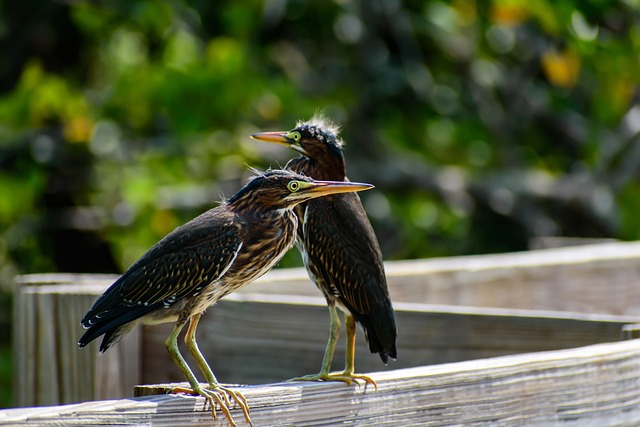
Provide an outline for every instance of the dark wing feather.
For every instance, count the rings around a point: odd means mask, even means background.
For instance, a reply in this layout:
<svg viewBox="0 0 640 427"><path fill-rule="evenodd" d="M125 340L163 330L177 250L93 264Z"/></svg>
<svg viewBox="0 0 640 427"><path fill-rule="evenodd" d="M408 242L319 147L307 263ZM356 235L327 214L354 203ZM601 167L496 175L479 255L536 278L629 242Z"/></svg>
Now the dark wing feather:
<svg viewBox="0 0 640 427"><path fill-rule="evenodd" d="M353 193L315 199L307 203L304 219L304 246L309 258L307 266L316 277L317 283L328 295L338 298L365 330L371 351L379 353L384 362L388 360L387 356L396 357L396 323L388 292L380 248L377 239L358 196Z"/></svg>
<svg viewBox="0 0 640 427"><path fill-rule="evenodd" d="M183 299L199 292L208 284L220 278L231 265L241 245L240 228L233 223L233 214L221 209L212 209L173 231L155 245L125 272L96 302L82 320L82 325L87 328L103 329L107 324L109 330L134 320L162 307L168 307Z"/></svg>

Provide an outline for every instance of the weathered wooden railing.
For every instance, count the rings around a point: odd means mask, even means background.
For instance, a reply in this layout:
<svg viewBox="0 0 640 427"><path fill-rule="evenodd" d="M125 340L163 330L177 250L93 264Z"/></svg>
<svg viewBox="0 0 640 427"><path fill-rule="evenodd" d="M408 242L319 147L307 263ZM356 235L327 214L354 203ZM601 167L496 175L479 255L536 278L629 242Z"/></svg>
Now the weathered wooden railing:
<svg viewBox="0 0 640 427"><path fill-rule="evenodd" d="M372 377L378 382L379 390L334 383L281 383L240 388L251 404L253 426L320 426L351 425L400 426L406 425L519 427L524 426L635 427L640 426L640 340L636 340L564 350L502 357L373 373ZM219 416L217 422L212 422L209 408L204 406L204 399L186 396L157 395L127 399L92 402L53 407L12 409L0 412L0 425L79 426L121 425L150 426L229 426L224 417ZM232 414L240 426L245 425L240 410L234 409Z"/></svg>
<svg viewBox="0 0 640 427"><path fill-rule="evenodd" d="M399 326L399 360L386 367L366 349L363 336L359 336L356 365L359 372L387 371L372 374L387 384L377 393L330 384L249 386L245 389L254 411L272 424L293 423L300 425L316 411L339 405L331 397L333 393L351 402L348 410L363 418L343 418L343 412L336 415L342 420L366 423L379 418L381 424L399 425L401 412L409 417L451 414L453 423L464 424L456 406L457 386L488 401L498 384L514 384L510 401L495 400L496 410L507 409L503 418L470 399L468 411L478 404L488 419L529 419L525 412L566 404L541 392L546 383L551 393L575 393L576 402L603 377L599 370L616 365L615 349L624 348L630 356L618 382L640 386L640 366L637 362L638 344L634 341L545 353L518 354L572 348L619 340L622 326L640 321L640 242L606 244L508 254L386 263L386 268ZM16 285L15 314L16 404L30 406L132 396L134 383L162 383L182 380L163 347L169 329L161 326L143 329L100 357L94 344L81 351L74 345L82 332L78 320L114 277L108 276L64 275L33 275L20 277ZM328 318L324 303L302 269L274 271L209 310L198 329L200 346L220 380L231 383L261 384L317 371L327 335ZM110 417L116 411L126 419L128 411L120 412L121 405L132 405L131 422L144 414L170 411L191 412L202 404L197 398L154 397L122 402L103 403ZM591 411L597 417L623 410L631 417L637 417L636 395L628 391L628 399L620 395L606 403L577 407L575 411ZM481 379L483 366L498 369L486 373L485 396L457 376L459 369L471 369ZM387 419L376 412L375 403L391 399L416 401L415 414L402 403ZM80 408L97 409L88 404L59 410L79 415ZM580 375L570 369L588 359L588 368ZM333 367L342 367L343 346L339 347ZM532 400L521 411L514 406L517 399ZM274 390L283 393L281 401L267 398ZM419 399L402 389L417 387ZM146 414L156 422L171 424L156 416ZM493 378L490 372L503 372L507 376ZM202 420L202 414L195 412L189 418ZM11 416L22 416L20 410L10 410ZM506 363L513 368L498 368L496 363ZM482 358L476 362L448 363ZM526 396L516 396L524 390L530 390ZM536 365L540 371L526 373ZM319 396L317 403L307 396ZM558 372L557 378L547 372Z"/></svg>

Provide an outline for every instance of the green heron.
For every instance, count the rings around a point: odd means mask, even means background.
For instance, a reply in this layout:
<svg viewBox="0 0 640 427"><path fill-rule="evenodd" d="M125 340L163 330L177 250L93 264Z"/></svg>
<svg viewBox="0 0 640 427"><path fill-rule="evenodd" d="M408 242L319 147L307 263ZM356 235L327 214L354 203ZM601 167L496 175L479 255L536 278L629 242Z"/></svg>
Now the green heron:
<svg viewBox="0 0 640 427"><path fill-rule="evenodd" d="M361 379L377 388L377 384L367 376L354 374L356 321L362 326L372 354L378 353L385 365L390 357L396 359L396 341L397 333L394 313L388 292L381 251L376 237L358 196L354 194L341 194L302 203L294 209L302 225L298 230L298 243L308 274L326 297L330 314L330 334L319 373L298 378L295 380L337 380L351 384L353 379ZM314 178L348 182L345 160L342 151L342 142L338 135L338 128L323 117L315 117L308 122L297 124L293 130L286 132L265 132L252 135L254 139L282 144L299 152L302 156L290 160L285 168ZM345 313L347 341L345 370L341 373L329 373L341 325L335 306Z"/></svg>
<svg viewBox="0 0 640 427"><path fill-rule="evenodd" d="M177 228L158 242L137 261L101 295L81 321L82 326L88 329L79 341L80 348L104 334L99 351L104 352L117 342L136 325L176 322L165 344L171 357L190 384L191 388L174 388L172 392L181 392L204 396L212 407L212 416L216 417L214 401L219 406L231 424L236 426L228 410L232 399L240 406L247 421L251 424L247 402L242 394L220 385L197 345L195 335L197 325L204 310L221 298L258 278L272 268L294 244L298 220L292 210L296 205L314 198L331 194L357 191L373 188L370 184L317 181L290 171L274 170L258 175L227 201ZM202 387L180 353L177 342L178 336L186 323L190 323L185 336L185 342L208 383L208 387Z"/></svg>

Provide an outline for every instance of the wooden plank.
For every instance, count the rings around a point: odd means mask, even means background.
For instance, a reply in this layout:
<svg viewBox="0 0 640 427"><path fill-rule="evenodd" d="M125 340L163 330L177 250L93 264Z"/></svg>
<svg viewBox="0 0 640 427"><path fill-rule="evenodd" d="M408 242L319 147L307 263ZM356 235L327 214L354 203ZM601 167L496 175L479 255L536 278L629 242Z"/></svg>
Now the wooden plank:
<svg viewBox="0 0 640 427"><path fill-rule="evenodd" d="M79 321L95 299L95 291L87 293L86 280L84 285L46 283L30 284L23 282L16 285L14 336L18 337L14 349L14 358L16 365L14 372L14 405L21 406L46 405L125 396L124 391L129 390L140 381L140 329L126 336L122 346L102 355L97 352L97 344L91 344L87 349L79 350L76 343L82 332ZM100 278L100 287L104 286L104 278Z"/></svg>
<svg viewBox="0 0 640 427"><path fill-rule="evenodd" d="M379 371L529 352L569 348L604 342L619 341L624 324L637 322L637 317L470 307L396 303L395 307L399 331L398 344L399 359L385 366L378 357L369 352L363 333L359 329L356 344L356 367L358 371ZM268 383L319 371L328 332L328 313L323 298L276 295L237 294L227 297L204 315L198 327L197 337L200 348L220 380L235 383ZM142 383L157 383L181 381L182 377L165 350L164 343L171 330L170 324L145 328L143 334ZM333 370L344 369L344 340L340 339L335 353ZM183 345L182 352L192 362L186 349Z"/></svg>
<svg viewBox="0 0 640 427"><path fill-rule="evenodd" d="M632 324L623 325L621 333L622 339L626 339L627 340L640 338L640 323L636 323Z"/></svg>
<svg viewBox="0 0 640 427"><path fill-rule="evenodd" d="M640 339L566 350L509 356L369 374L378 382L379 390L336 383L281 383L238 387L248 399L254 425L297 426L365 425L392 426L416 425L438 427L457 425L517 427L526 426L632 427L640 424ZM0 411L0 425L79 426L115 425L162 426L229 425L223 417L212 423L210 412L200 397L161 395L121 400L102 401L55 407L14 409ZM245 425L239 409L233 408L232 414L239 425Z"/></svg>
<svg viewBox="0 0 640 427"><path fill-rule="evenodd" d="M529 239L528 246L530 250L575 246L589 245L618 242L618 239L608 238L593 238L577 237L555 236L537 236Z"/></svg>
<svg viewBox="0 0 640 427"><path fill-rule="evenodd" d="M390 261L384 264L393 302L415 302L486 307L495 307L627 315L640 315L640 288L637 284L637 279L640 275L640 242L617 242L611 243L500 254L453 257L422 260ZM319 295L319 291L309 284L304 268L287 270L274 270L238 292L310 295Z"/></svg>
<svg viewBox="0 0 640 427"><path fill-rule="evenodd" d="M33 369L29 369L29 363L35 363L35 355L31 347L33 340L20 332L26 330L28 324L34 324L33 317L33 313L29 309L30 305L24 304L22 294L19 290L19 285L16 284L13 299L13 326L12 335L13 367L13 395L14 405L18 402L28 402L26 396L28 392L21 384L32 384L35 382Z"/></svg>
<svg viewBox="0 0 640 427"><path fill-rule="evenodd" d="M612 340L615 327L595 332L596 326L574 328L578 323L557 326L552 323L503 320L487 318L485 332L481 332L481 318L489 313L472 315L434 313L429 317L402 310L402 303L424 303L609 314L636 316L640 314L640 287L636 285L640 271L640 242L593 245L507 254L386 262L390 290L395 305L400 311L400 360L386 369L364 346L362 334L358 336L357 369L371 371L493 356L521 351L545 350ZM93 302L117 276L111 275L39 274L20 277L16 283L14 334L14 359L16 363L14 386L17 405L50 404L130 395L133 381L157 382L181 380L175 368L166 368L168 359L162 343L169 332L161 327L145 329L145 343L137 353L139 328L106 355L98 355L96 343L81 351L74 344L82 333L79 320ZM295 317L281 318L278 306L262 306L264 318L279 322L273 329L278 346L269 345L270 336L261 324L270 324L250 315L256 307L223 302L210 310L200 327L199 339L214 369L229 381L266 382L317 371L326 339L327 315L323 303L316 300L308 308L295 308ZM233 295L268 294L277 297L288 294L317 297L321 294L310 282L303 268L273 271ZM269 369L250 368L248 372L256 377L236 377L238 370L228 359L243 360L250 367L256 365L245 358L259 352ZM334 365L336 369L342 367L343 345L341 339ZM545 331L568 331L569 338ZM156 378L152 372L160 372L167 378ZM56 308L41 307L45 300ZM135 368L143 359L144 371ZM74 374L62 375L72 366ZM245 339L252 344L243 346ZM555 313L549 317L562 318Z"/></svg>
<svg viewBox="0 0 640 427"><path fill-rule="evenodd" d="M423 260L387 261L385 265L391 295L394 302L405 302L563 311L592 313L640 315L640 287L635 285L640 274L640 242L615 242L601 244L539 250L514 253L438 258ZM312 296L320 296L319 291L310 283L304 268L272 270L254 283L236 292L241 293L286 294ZM25 284L54 283L67 283L86 284L98 296L117 276L108 275L37 274L20 277L20 282Z"/></svg>

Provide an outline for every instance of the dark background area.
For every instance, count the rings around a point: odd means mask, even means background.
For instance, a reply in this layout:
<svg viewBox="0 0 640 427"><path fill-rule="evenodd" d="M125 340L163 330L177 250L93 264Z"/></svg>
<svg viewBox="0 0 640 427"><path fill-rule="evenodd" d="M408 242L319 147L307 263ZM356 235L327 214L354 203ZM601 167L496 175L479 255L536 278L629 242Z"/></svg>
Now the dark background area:
<svg viewBox="0 0 640 427"><path fill-rule="evenodd" d="M315 0L235 1L0 1L0 384L10 384L11 285L16 274L43 272L121 272L162 236L239 189L252 173L247 169L283 165L295 153L250 139L249 134L263 130L286 130L319 111L342 124L350 178L375 184L376 190L361 194L387 260L526 250L531 237L554 236L637 239L639 227L640 112L638 86L640 75L640 5L635 1L388 1ZM293 250L279 266L301 266L299 254ZM10 406L10 387L0 387L0 406Z"/></svg>

